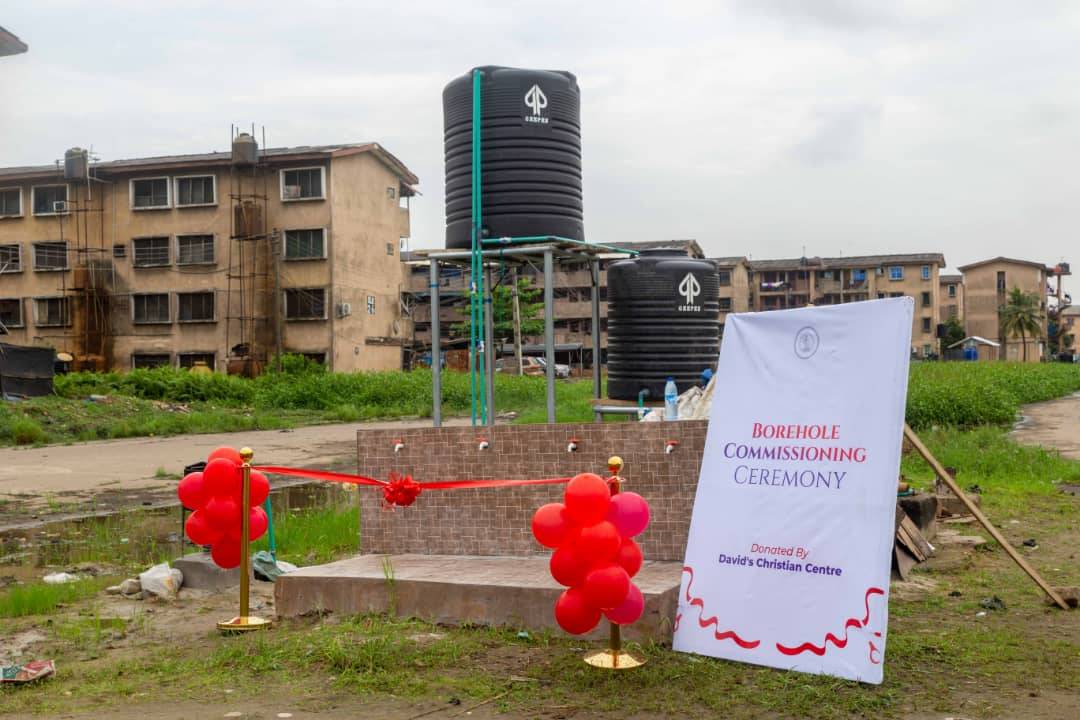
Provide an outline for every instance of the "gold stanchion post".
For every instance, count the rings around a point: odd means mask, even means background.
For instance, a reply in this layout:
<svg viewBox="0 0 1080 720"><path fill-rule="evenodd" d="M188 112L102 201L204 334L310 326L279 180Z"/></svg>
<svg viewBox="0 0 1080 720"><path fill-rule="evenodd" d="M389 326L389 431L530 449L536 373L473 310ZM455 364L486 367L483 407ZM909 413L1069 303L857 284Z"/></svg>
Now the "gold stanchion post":
<svg viewBox="0 0 1080 720"><path fill-rule="evenodd" d="M271 621L257 616L250 615L250 581L251 577L249 527L250 519L250 489L251 461L253 457L253 450L246 447L240 450L242 478L241 527L240 547L241 551L240 569L240 612L238 617L217 623L217 628L224 634L240 633L268 629L271 625Z"/></svg>
<svg viewBox="0 0 1080 720"><path fill-rule="evenodd" d="M609 648L586 655L584 662L592 666L604 669L615 670L631 669L645 664L647 659L623 650L621 635L621 626L609 621ZM611 475L608 481L610 491L613 496L619 493L623 481L619 474L624 464L620 456L611 456L608 461L608 469Z"/></svg>

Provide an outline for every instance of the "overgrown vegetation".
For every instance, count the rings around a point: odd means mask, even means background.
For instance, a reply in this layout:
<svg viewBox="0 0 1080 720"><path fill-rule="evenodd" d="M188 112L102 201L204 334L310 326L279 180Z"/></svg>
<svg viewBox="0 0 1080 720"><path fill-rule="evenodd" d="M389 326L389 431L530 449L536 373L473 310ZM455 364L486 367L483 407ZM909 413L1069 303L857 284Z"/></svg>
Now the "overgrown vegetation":
<svg viewBox="0 0 1080 720"><path fill-rule="evenodd" d="M300 356L287 356L282 372L269 372L253 380L219 374L200 375L169 367L123 373L74 373L56 378L56 396L17 403L0 403L0 444L37 444L141 436L284 428L323 422L351 422L393 417L430 416L432 403L431 370L422 369L408 372L332 373ZM1002 363L924 362L911 366L906 418L913 427L1003 425L1013 422L1021 404L1054 398L1080 390L1080 366L1058 363L1036 364ZM517 422L545 422L545 378L496 374L496 412L512 410L519 414ZM592 420L592 386L587 380L557 383L557 420L561 422ZM443 409L447 415L469 413L471 396L468 374L449 372L443 374ZM91 402L90 395L106 398Z"/></svg>
<svg viewBox="0 0 1080 720"><path fill-rule="evenodd" d="M359 513L355 500L356 489L342 488L344 501L313 508L289 509L274 507L273 518L277 558L300 566L324 563L357 551L359 540ZM254 552L260 550L269 550L269 534L265 534L252 547Z"/></svg>
<svg viewBox="0 0 1080 720"><path fill-rule="evenodd" d="M40 582L16 585L0 592L0 618L14 618L35 615L49 614L62 605L97 595L107 585L112 583L106 578L86 578L69 583L53 585Z"/></svg>

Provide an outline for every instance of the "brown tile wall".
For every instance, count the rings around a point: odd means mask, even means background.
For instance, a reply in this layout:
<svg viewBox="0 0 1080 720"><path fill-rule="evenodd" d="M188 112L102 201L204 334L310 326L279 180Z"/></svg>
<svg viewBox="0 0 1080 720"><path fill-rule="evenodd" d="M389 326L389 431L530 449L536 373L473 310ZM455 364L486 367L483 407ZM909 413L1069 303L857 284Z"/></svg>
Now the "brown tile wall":
<svg viewBox="0 0 1080 720"><path fill-rule="evenodd" d="M706 434L706 421L686 421L675 423L620 423L502 426L491 428L425 428L398 430L361 430L358 434L358 472L385 480L391 471L410 474L417 482L459 479L514 479L564 477L590 471L606 476L606 460L613 454L624 458L624 489L636 491L649 501L652 513L651 525L638 539L648 560L682 561ZM367 553L401 553L491 555L531 555L549 552L531 538L530 519L540 504L562 500L563 484L525 487L439 490L424 491L411 507L384 509L379 490L361 491L361 551ZM667 440L678 440L677 450L670 454L664 453ZM570 438L578 438L579 451L572 453L566 451ZM479 436L487 437L491 447L479 451ZM392 451L397 438L406 446L399 453Z"/></svg>

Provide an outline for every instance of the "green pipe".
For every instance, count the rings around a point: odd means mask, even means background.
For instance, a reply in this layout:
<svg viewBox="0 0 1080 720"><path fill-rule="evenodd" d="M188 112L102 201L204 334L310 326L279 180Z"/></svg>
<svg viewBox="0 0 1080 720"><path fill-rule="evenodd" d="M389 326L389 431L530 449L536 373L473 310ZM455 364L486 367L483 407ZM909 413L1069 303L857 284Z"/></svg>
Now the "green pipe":
<svg viewBox="0 0 1080 720"><path fill-rule="evenodd" d="M472 252L470 278L470 370L471 422L474 427L477 423L477 321L478 317L477 296L477 279L478 249L481 245L479 235L480 218L478 198L480 194L478 186L480 182L479 165L481 110L481 72L477 68L473 72L471 171L471 248Z"/></svg>
<svg viewBox="0 0 1080 720"><path fill-rule="evenodd" d="M268 521L268 537L269 551L275 563L277 562L276 553L276 541L273 521L271 501L268 495L264 503L264 508Z"/></svg>

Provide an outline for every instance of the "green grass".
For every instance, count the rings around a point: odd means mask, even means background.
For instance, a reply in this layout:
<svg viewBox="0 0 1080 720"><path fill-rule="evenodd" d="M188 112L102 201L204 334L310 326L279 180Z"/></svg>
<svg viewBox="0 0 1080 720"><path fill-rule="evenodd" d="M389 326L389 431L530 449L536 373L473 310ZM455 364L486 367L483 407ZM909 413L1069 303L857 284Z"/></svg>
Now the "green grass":
<svg viewBox="0 0 1080 720"><path fill-rule="evenodd" d="M106 578L85 578L74 582L58 585L51 585L40 582L16 585L0 592L0 618L13 618L48 614L57 610L60 606L93 596L112 583Z"/></svg>
<svg viewBox="0 0 1080 720"><path fill-rule="evenodd" d="M324 563L358 551L359 539L359 512L355 501L345 502L322 507L294 510L274 508L274 528L278 559L288 561L300 566ZM269 550L268 536L264 535L252 546L254 551ZM355 496L355 490L342 490Z"/></svg>

